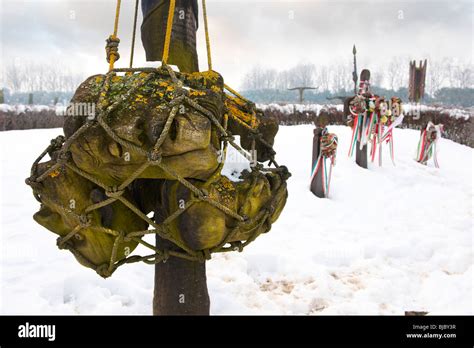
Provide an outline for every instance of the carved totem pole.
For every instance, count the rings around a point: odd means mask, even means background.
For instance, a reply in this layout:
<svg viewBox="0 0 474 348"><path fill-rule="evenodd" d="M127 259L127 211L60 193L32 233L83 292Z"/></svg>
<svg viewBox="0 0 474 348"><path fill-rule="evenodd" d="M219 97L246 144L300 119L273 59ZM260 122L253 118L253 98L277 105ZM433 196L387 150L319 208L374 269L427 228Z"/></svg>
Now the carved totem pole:
<svg viewBox="0 0 474 348"><path fill-rule="evenodd" d="M424 98L427 66L427 61L425 58L424 62L420 61L420 65L418 67L415 60L410 62L409 79L409 101L417 103Z"/></svg>

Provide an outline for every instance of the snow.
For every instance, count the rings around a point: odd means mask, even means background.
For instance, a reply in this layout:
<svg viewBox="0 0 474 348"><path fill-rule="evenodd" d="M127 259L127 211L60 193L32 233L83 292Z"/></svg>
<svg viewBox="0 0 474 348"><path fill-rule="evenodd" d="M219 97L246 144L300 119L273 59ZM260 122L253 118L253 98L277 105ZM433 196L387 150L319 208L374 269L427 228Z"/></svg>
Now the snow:
<svg viewBox="0 0 474 348"><path fill-rule="evenodd" d="M221 174L226 177L230 180L234 182L238 182L242 181L241 176L243 171L251 172L251 164L249 159L245 157L235 148L232 145L228 144L227 150L225 156L225 160L224 165L222 169ZM240 145L240 136L234 136L236 144ZM223 154L224 153L220 152L220 158L222 161ZM255 159L251 158L253 163L257 163ZM251 156L252 156L250 152L246 152Z"/></svg>
<svg viewBox="0 0 474 348"><path fill-rule="evenodd" d="M313 112L317 115L320 115L321 110L325 110L329 108L335 108L339 111L343 111L343 104L334 104L328 105L324 104L284 104L282 105L274 103L270 104L257 104L256 106L264 111L268 110L272 110L281 112L287 114L292 114L296 111L301 113L308 112Z"/></svg>
<svg viewBox="0 0 474 348"><path fill-rule="evenodd" d="M340 137L337 164L333 172L330 199L318 199L308 191L309 182L312 135L312 126L281 127L276 141L277 161L288 166L293 175L289 182L289 198L286 208L269 233L260 237L243 252L217 255L208 263L207 268L212 314L365 314L402 315L407 310L427 311L431 314L473 314L473 210L472 171L473 149L445 139L440 140L439 153L440 169L420 165L413 160L420 132L398 128L394 132L396 166L391 165L386 147L383 168L373 165L367 170L359 168L347 155L351 130L343 126L328 127ZM31 217L39 206L24 183L34 159L60 131L55 130L12 131L0 133L1 210L0 219L0 314L151 314L153 287L153 267L145 264L125 265L109 279L103 280L93 271L80 266L71 254L57 249L54 235L34 222Z"/></svg>
<svg viewBox="0 0 474 348"><path fill-rule="evenodd" d="M41 112L51 110L55 111L58 107L53 106L41 105L28 105L20 104L14 105L4 104L0 104L0 112L12 112L18 115L23 113L30 112Z"/></svg>

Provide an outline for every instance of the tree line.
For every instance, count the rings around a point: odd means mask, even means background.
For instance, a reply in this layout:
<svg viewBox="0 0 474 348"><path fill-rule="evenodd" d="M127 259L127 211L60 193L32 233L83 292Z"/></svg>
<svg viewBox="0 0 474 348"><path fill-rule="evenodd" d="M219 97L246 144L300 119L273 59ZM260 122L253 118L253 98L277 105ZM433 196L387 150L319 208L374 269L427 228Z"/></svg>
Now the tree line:
<svg viewBox="0 0 474 348"><path fill-rule="evenodd" d="M2 87L5 87L12 92L19 93L30 93L39 91L44 92L71 92L75 91L79 84L83 82L84 78L83 74L77 73L67 65L55 62L50 63L27 61L13 61L3 67L2 75L3 75Z"/></svg>
<svg viewBox="0 0 474 348"><path fill-rule="evenodd" d="M252 67L244 76L241 87L241 91L264 90L285 90L289 88L302 86L313 87L318 87L319 92L328 92L335 93L352 91L354 86L352 80L353 62L349 60L342 62L336 62L331 65L318 65L311 63L301 63L289 69L280 71L263 67L259 65ZM432 97L443 88L451 88L462 89L474 87L474 81L473 64L469 62L463 62L455 58L446 57L441 59L428 59L428 64L426 80L426 93ZM410 57L394 56L384 65L368 67L371 71L371 82L373 86L389 90L396 91L408 87ZM366 67L359 64L359 70Z"/></svg>

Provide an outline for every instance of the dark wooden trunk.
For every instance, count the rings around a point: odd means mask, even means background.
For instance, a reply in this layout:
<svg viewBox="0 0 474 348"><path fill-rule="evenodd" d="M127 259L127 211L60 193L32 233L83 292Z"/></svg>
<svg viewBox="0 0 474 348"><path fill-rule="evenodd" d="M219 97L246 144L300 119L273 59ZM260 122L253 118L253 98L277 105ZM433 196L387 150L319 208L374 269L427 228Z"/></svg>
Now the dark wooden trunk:
<svg viewBox="0 0 474 348"><path fill-rule="evenodd" d="M322 171L320 166L316 174L311 182L310 188L312 193L321 198L325 198L323 185L322 182ZM312 164L311 171L316 164L320 154L320 140L322 128L316 128L314 131L313 142Z"/></svg>
<svg viewBox="0 0 474 348"><path fill-rule="evenodd" d="M356 163L361 167L367 169L367 144L362 147L362 149L360 149L360 143L361 142L357 141L356 146Z"/></svg>
<svg viewBox="0 0 474 348"><path fill-rule="evenodd" d="M171 256L166 263L155 264L155 270L153 308L153 315L209 315L210 301L207 287L206 270L206 263L193 262ZM198 57L196 47L196 33L198 22L197 0L177 0L168 63L177 65L182 72L193 72L198 71ZM147 0L142 2L142 9L144 13L144 20L141 28L142 40L146 53L147 61L161 60L163 49L169 6L169 2L162 0ZM167 248L176 250L177 247L157 236L156 241L157 248ZM158 223L165 218L160 216L159 211L154 211Z"/></svg>
<svg viewBox="0 0 474 348"><path fill-rule="evenodd" d="M153 305L153 314L162 316L177 315L209 315L210 311L210 301L207 287L206 270L206 263L194 262L174 257L170 257L166 263L159 263L155 265L155 283ZM157 236L157 245L163 245L163 240Z"/></svg>
<svg viewBox="0 0 474 348"><path fill-rule="evenodd" d="M196 48L196 32L198 24L198 4L196 0L177 0L173 23L172 38L170 45L168 63L174 65L178 66L181 72L193 72L199 70L198 60L198 56ZM145 49L147 61L161 61L163 53L169 8L169 1L165 0L142 0L142 7L144 19L141 28L141 32L142 42Z"/></svg>

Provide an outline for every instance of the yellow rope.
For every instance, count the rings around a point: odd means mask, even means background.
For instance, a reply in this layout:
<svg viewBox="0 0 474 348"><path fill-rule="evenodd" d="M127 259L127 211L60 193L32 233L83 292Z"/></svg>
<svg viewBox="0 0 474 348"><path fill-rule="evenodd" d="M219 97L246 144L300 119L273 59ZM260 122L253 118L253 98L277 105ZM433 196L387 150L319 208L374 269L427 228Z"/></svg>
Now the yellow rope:
<svg viewBox="0 0 474 348"><path fill-rule="evenodd" d="M212 70L212 66L211 49L209 33L207 15L206 0L202 0L203 13L205 30L206 44L207 50L208 66L208 70L211 71Z"/></svg>
<svg viewBox="0 0 474 348"><path fill-rule="evenodd" d="M224 84L225 89L229 91L232 94L240 99L244 101L248 101L248 100L236 91L226 84Z"/></svg>
<svg viewBox="0 0 474 348"><path fill-rule="evenodd" d="M116 13L114 27L114 31L112 36L114 39L117 38L119 21L120 14L121 0L117 0ZM110 58L110 61L109 70L113 70L115 61L115 56L113 53Z"/></svg>
<svg viewBox="0 0 474 348"><path fill-rule="evenodd" d="M166 32L165 41L163 52L162 62L163 64L167 64L168 59L169 55L169 51L171 39L172 30L174 17L175 9L175 0L170 0L169 12L168 15Z"/></svg>

